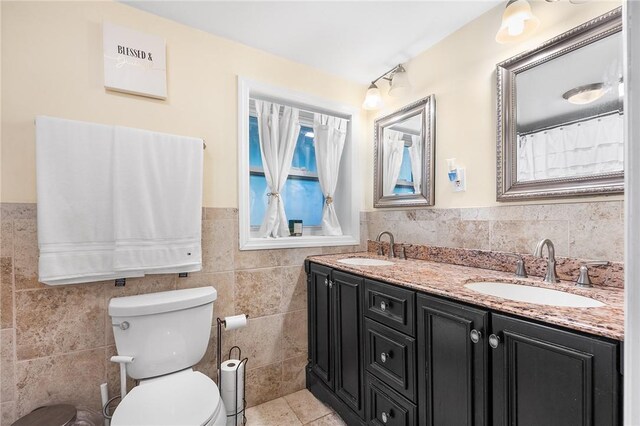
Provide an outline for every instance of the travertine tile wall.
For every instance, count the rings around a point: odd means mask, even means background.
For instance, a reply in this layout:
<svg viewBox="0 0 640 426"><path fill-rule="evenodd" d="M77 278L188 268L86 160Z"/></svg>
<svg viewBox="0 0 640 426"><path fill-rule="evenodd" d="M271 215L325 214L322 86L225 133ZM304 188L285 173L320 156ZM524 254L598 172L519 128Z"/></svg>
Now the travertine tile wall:
<svg viewBox="0 0 640 426"><path fill-rule="evenodd" d="M605 202L527 205L504 205L499 207L403 210L387 211L380 210L366 213L369 239L373 240L383 230L393 231L396 242L428 245L525 253L532 253L541 238L550 238L553 242L558 256L586 259L600 259L614 261L624 261L624 226L622 201L603 201Z"/></svg>
<svg viewBox="0 0 640 426"><path fill-rule="evenodd" d="M97 409L99 405L99 384L108 381L113 395L118 391L118 369L107 360L116 352L106 305L111 297L207 285L213 285L219 291L214 314L219 317L246 312L250 317L248 327L224 334L225 350L233 344L239 344L249 357L247 398L249 405L255 405L304 388L304 368L307 358L306 289L303 261L307 255L365 250L364 239L373 239L381 230L392 230L397 242L530 253L539 239L547 237L554 241L558 255L592 259L623 260L623 210L621 201L606 202L451 209L429 209L369 212L361 215L361 234L363 241L359 247L279 250L240 252L237 248L237 211L233 209L205 209L203 217L203 271L185 278L169 275L157 275L128 280L125 288L115 288L112 282L56 287L43 286L37 280L36 204L3 204L0 219L2 238L0 250L0 393L1 425L9 424L16 418L45 403L68 402ZM211 345L198 369L214 377L216 329L212 326Z"/></svg>
<svg viewBox="0 0 640 426"><path fill-rule="evenodd" d="M247 398L249 405L255 405L290 393L305 387L304 368L307 358L307 337L306 284L303 261L307 255L365 250L366 228L361 229L363 245L351 247L240 252L237 248L237 211L233 209L205 209L203 216L203 271L181 279L174 275L152 275L138 279L128 279L125 287L116 288L112 282L53 287L37 283L37 263L36 204L1 204L1 231L0 266L1 280L0 311L0 425L6 425L40 405L64 402L99 410L100 403L99 385L108 380L112 396L118 393L118 368L108 360L116 351L106 305L112 297L208 285L213 285L219 293L214 306L214 317L245 313L250 316L248 327L223 334L225 353L232 344L238 344L249 358ZM196 368L215 378L216 362L216 327L212 325L211 340L207 354Z"/></svg>

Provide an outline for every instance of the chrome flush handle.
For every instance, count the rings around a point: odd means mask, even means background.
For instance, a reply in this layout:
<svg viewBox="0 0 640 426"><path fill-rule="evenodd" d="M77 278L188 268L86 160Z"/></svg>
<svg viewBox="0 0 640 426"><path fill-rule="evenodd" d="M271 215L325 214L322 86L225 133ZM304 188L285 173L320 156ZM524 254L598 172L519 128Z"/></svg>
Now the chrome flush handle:
<svg viewBox="0 0 640 426"><path fill-rule="evenodd" d="M129 322L125 321L124 322L117 324L112 323L112 326L116 326L120 328L122 331L127 330L130 326Z"/></svg>

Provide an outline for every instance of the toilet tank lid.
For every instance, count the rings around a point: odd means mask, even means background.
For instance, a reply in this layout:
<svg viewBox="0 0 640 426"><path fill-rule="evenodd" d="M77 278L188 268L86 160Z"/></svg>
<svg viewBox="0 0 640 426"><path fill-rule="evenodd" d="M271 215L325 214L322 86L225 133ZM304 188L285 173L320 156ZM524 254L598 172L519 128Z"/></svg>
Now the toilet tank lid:
<svg viewBox="0 0 640 426"><path fill-rule="evenodd" d="M141 316L174 311L191 308L211 303L217 299L217 291L212 286L197 288L185 289L153 293L131 296L112 298L109 303L108 311L110 316Z"/></svg>

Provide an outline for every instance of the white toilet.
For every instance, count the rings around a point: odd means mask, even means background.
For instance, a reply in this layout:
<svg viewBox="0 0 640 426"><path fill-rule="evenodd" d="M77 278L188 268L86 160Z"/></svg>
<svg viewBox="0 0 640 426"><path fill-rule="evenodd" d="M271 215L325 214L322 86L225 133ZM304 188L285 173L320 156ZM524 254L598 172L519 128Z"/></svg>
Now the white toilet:
<svg viewBox="0 0 640 426"><path fill-rule="evenodd" d="M134 357L133 362L127 364L127 375L140 381L125 397L116 408L111 421L111 426L221 426L226 424L226 411L216 384L204 374L194 371L191 367L201 360L207 350L212 324L213 304L218 294L213 287L196 288L155 293L110 299L109 312L112 323L118 355Z"/></svg>

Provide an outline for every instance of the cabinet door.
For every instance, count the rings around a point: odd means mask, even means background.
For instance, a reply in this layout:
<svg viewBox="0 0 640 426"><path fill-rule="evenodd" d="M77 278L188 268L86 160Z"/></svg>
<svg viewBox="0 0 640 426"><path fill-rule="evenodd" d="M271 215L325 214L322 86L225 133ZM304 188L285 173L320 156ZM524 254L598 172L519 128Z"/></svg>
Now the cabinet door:
<svg viewBox="0 0 640 426"><path fill-rule="evenodd" d="M335 342L335 364L334 379L335 393L351 408L362 417L364 413L364 373L362 323L362 305L363 279L359 277L334 270L332 285L335 326L334 330Z"/></svg>
<svg viewBox="0 0 640 426"><path fill-rule="evenodd" d="M479 426L488 424L488 347L485 336L488 330L488 312L437 298L419 295L417 304L418 332L418 368L419 410L420 424L432 426L449 425L472 425Z"/></svg>
<svg viewBox="0 0 640 426"><path fill-rule="evenodd" d="M536 425L554 426L617 425L621 423L619 415L620 397L619 393L620 377L617 369L618 349L617 343L552 328L527 321L494 314L492 318L492 335L489 340L492 345L493 375L493 425L507 425L530 426Z"/></svg>
<svg viewBox="0 0 640 426"><path fill-rule="evenodd" d="M308 278L308 298L309 356L312 371L328 386L333 390L333 353L332 334L333 319L331 313L331 291L329 284L331 269L327 267L311 263Z"/></svg>

